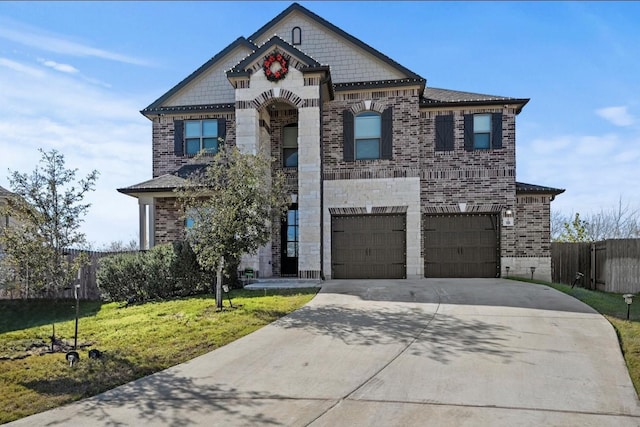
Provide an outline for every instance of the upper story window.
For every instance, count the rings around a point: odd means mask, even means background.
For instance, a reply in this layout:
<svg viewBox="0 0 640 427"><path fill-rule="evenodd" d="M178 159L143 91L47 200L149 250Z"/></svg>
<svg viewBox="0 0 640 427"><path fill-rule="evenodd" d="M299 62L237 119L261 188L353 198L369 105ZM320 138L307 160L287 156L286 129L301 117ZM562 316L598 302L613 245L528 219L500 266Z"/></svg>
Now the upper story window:
<svg viewBox="0 0 640 427"><path fill-rule="evenodd" d="M473 118L474 133L473 134L473 149L491 149L491 114L476 114Z"/></svg>
<svg viewBox="0 0 640 427"><path fill-rule="evenodd" d="M349 110L343 111L343 131L344 143L343 147L344 161L383 159L391 159L393 150L392 144L393 138L393 131L392 108L390 107L385 110L381 114L373 111L366 111L358 114L354 117L353 113Z"/></svg>
<svg viewBox="0 0 640 427"><path fill-rule="evenodd" d="M174 154L178 156L188 155L193 156L201 152L209 154L215 154L219 151L220 145L224 140L226 131L226 121L222 118L216 119L190 120L174 120Z"/></svg>
<svg viewBox="0 0 640 427"><path fill-rule="evenodd" d="M464 143L466 151L479 150L499 149L503 148L502 141L502 113L485 113L481 114L468 114L464 115Z"/></svg>
<svg viewBox="0 0 640 427"><path fill-rule="evenodd" d="M299 27L294 27L292 30L292 35L291 39L292 41L292 45L299 45L302 43L301 38L301 28Z"/></svg>
<svg viewBox="0 0 640 427"><path fill-rule="evenodd" d="M374 112L366 112L357 115L355 118L355 159L359 160L364 159L380 159L381 122L381 115Z"/></svg>
<svg viewBox="0 0 640 427"><path fill-rule="evenodd" d="M297 122L292 124L288 125L283 128L283 167L298 167L298 126Z"/></svg>
<svg viewBox="0 0 640 427"><path fill-rule="evenodd" d="M209 154L214 154L218 152L219 145L218 138L218 131L217 120L191 120L185 122L185 153L188 155L197 155L201 150Z"/></svg>

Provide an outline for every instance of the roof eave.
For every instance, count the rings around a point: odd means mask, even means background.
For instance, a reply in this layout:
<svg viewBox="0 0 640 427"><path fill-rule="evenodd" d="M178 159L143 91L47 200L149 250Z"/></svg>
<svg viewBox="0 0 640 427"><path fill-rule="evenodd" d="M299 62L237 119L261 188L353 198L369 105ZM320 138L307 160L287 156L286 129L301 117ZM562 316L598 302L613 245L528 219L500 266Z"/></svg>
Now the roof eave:
<svg viewBox="0 0 640 427"><path fill-rule="evenodd" d="M420 107L430 109L440 109L448 107L480 106L485 105L500 105L507 106L512 105L516 106L516 114L519 114L530 99L527 98L523 99L507 98L505 99L479 100L440 101L427 102L423 101L420 102Z"/></svg>

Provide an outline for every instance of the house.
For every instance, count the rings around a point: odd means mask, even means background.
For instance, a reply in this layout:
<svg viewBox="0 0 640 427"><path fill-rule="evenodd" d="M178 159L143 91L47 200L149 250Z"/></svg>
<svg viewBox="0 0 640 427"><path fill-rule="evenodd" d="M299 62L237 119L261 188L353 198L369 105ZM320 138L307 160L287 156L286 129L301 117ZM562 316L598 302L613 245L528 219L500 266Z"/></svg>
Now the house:
<svg viewBox="0 0 640 427"><path fill-rule="evenodd" d="M253 268L261 277L282 276L314 278L495 277L508 274L529 276L535 267L535 277L550 279L550 201L564 190L516 182L515 121L529 99L479 94L429 87L424 78L298 4L294 3L250 36L237 39L140 112L152 122L153 175L151 180L117 190L139 199L141 242L143 248L184 238L186 224L172 191L199 165L193 155L203 149L215 153L220 138L248 152L268 151L285 174L292 202L281 224L275 224L271 243L242 261L244 266Z"/></svg>

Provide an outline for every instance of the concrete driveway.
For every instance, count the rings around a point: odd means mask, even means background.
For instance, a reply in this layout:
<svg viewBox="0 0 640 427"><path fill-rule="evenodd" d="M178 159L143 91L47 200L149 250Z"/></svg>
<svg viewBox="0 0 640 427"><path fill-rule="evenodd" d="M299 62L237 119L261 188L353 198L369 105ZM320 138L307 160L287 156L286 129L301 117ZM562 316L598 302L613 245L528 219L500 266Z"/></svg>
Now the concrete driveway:
<svg viewBox="0 0 640 427"><path fill-rule="evenodd" d="M321 293L302 309L242 339L199 358L92 398L10 424L16 426L90 425L95 426L179 426L202 425L245 426L268 425L279 426L636 426L640 425L640 405L627 372L613 328L602 316L570 297L543 286L498 279L431 280L331 281L324 283Z"/></svg>

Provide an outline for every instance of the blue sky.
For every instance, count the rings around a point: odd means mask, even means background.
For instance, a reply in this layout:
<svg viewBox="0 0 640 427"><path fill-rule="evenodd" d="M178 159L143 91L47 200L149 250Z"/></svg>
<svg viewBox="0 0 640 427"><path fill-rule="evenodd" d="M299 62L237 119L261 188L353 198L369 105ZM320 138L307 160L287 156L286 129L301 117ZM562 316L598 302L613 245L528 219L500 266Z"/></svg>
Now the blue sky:
<svg viewBox="0 0 640 427"><path fill-rule="evenodd" d="M428 86L531 99L517 119L517 180L566 189L552 204L552 209L568 214L593 212L614 207L620 198L634 207L640 206L640 2L301 2L302 5L427 79ZM151 124L139 112L238 37L248 36L289 6L290 2L258 2L0 2L0 185L9 189L8 169L30 173L39 158L38 148L63 152L69 167L78 168L82 177L95 168L101 172L96 191L87 198L93 205L82 228L96 248L111 241L137 239L137 201L115 190L151 178Z"/></svg>

